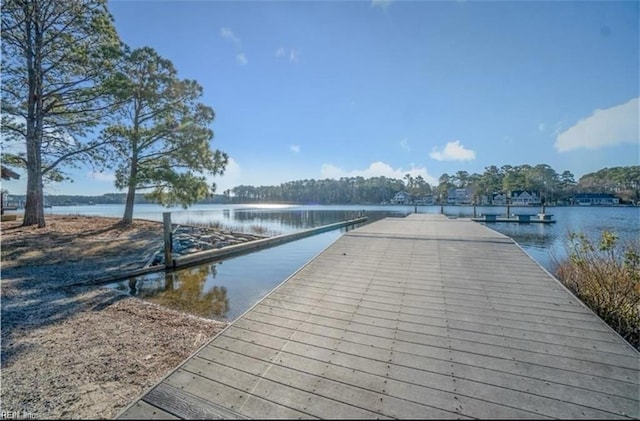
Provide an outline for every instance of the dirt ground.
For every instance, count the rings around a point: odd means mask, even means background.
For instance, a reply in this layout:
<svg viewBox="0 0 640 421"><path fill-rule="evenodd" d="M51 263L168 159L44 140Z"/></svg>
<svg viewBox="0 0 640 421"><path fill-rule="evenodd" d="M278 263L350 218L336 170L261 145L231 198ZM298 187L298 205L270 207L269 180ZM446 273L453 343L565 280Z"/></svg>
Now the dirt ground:
<svg viewBox="0 0 640 421"><path fill-rule="evenodd" d="M162 244L162 225L153 221L137 221L129 228L119 227L115 218L48 215L46 228L20 227L21 220L1 223L0 320L1 341L0 408L3 418L14 417L45 419L84 419L113 418L126 406L224 328L225 324L174 311L110 290L93 287L69 287L75 283L91 280L142 267Z"/></svg>

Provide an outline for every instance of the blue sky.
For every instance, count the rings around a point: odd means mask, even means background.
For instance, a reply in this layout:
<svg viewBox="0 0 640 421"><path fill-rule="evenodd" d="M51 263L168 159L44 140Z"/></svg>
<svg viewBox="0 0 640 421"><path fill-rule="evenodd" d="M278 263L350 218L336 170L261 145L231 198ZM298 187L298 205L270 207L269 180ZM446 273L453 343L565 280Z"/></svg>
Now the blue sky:
<svg viewBox="0 0 640 421"><path fill-rule="evenodd" d="M113 0L108 4L121 39L132 47L150 46L175 64L180 77L197 80L204 88L203 102L215 108L213 147L227 152L232 159L224 176L216 178L219 193L240 184L270 185L297 179L381 175L400 178L407 172L436 184L439 175L463 170L481 173L488 165L548 164L560 173L568 169L577 177L602 168L640 164L639 105L639 2L418 1L151 1ZM91 174L89 169L77 172L76 182L47 187L49 194L99 194L116 191L110 174ZM4 183L13 192L17 182Z"/></svg>

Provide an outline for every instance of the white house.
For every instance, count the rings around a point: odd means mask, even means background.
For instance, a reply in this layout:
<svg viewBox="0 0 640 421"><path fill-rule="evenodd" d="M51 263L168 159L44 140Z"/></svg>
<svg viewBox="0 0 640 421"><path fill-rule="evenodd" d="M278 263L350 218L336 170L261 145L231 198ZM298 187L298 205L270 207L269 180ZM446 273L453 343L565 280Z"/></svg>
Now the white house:
<svg viewBox="0 0 640 421"><path fill-rule="evenodd" d="M531 192L523 190L516 190L511 192L511 205L521 206L536 205L540 203L539 197L535 192Z"/></svg>
<svg viewBox="0 0 640 421"><path fill-rule="evenodd" d="M391 203L394 204L398 204L403 205L407 204L411 202L411 195L405 191L401 191L396 193L394 197L391 199Z"/></svg>

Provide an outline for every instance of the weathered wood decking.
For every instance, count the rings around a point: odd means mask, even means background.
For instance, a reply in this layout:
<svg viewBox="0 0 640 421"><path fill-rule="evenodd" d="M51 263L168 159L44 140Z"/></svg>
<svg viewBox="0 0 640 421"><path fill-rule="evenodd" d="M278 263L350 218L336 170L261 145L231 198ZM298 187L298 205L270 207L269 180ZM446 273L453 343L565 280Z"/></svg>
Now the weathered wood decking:
<svg viewBox="0 0 640 421"><path fill-rule="evenodd" d="M347 233L265 298L121 414L121 418L601 418L640 418L639 354L506 237L470 220L451 220L439 215L413 215L402 219L386 219Z"/></svg>

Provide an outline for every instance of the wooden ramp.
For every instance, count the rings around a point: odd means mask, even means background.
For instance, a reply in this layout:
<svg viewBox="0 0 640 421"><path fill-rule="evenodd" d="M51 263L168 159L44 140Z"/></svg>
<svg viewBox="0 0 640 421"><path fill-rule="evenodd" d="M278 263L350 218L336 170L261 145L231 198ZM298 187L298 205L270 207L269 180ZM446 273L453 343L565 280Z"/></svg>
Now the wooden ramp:
<svg viewBox="0 0 640 421"><path fill-rule="evenodd" d="M120 418L422 418L583 418L640 418L639 354L519 248L512 240L468 219L449 219L440 215L412 215L406 218L388 218L347 233L257 304L142 397L120 414Z"/></svg>

